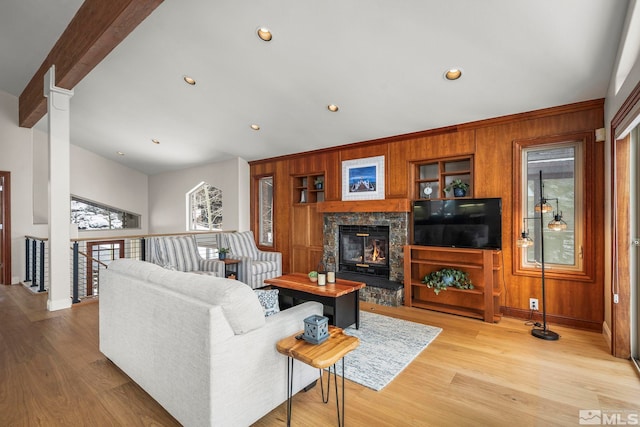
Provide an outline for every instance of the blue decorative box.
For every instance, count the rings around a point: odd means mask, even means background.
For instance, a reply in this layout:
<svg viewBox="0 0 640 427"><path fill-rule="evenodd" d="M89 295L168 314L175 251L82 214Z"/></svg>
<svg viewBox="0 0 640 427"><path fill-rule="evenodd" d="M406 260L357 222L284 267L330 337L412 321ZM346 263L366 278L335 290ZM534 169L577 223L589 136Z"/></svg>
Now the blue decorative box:
<svg viewBox="0 0 640 427"><path fill-rule="evenodd" d="M317 315L313 315L304 319L304 328L303 339L308 342L314 344L319 344L327 340L329 336L328 329L328 318L324 316Z"/></svg>

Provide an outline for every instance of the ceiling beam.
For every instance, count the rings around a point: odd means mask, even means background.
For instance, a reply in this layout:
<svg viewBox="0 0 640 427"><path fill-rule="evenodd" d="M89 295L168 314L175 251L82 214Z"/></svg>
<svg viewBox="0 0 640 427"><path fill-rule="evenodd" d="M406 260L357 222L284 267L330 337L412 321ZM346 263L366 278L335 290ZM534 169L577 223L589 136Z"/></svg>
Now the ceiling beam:
<svg viewBox="0 0 640 427"><path fill-rule="evenodd" d="M71 90L164 0L85 0L38 70L19 97L19 126L29 128L33 127L47 112L47 106L43 90L45 73L55 64L56 86L62 88Z"/></svg>

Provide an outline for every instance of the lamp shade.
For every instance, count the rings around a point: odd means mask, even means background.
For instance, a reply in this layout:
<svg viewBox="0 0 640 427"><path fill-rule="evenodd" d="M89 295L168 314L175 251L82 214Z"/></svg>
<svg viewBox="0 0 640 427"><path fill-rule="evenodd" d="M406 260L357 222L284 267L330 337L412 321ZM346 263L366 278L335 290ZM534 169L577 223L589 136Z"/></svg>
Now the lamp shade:
<svg viewBox="0 0 640 427"><path fill-rule="evenodd" d="M545 199L542 199L540 203L536 204L534 208L535 212L540 213L540 212L545 213L551 212L553 208L552 207Z"/></svg>
<svg viewBox="0 0 640 427"><path fill-rule="evenodd" d="M532 246L534 242L533 241L529 236L527 232L522 232L521 236L516 242L516 246L522 248L526 248Z"/></svg>
<svg viewBox="0 0 640 427"><path fill-rule="evenodd" d="M558 214L554 214L554 218L548 224L548 228L554 231L561 231L566 230L567 226L567 224L562 218L562 213Z"/></svg>

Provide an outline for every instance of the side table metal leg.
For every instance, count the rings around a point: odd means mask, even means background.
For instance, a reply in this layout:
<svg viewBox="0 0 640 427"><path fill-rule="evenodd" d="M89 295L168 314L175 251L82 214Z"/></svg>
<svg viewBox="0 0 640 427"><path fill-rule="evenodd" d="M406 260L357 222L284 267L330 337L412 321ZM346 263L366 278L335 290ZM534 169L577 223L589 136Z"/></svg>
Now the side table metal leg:
<svg viewBox="0 0 640 427"><path fill-rule="evenodd" d="M323 373L323 369L319 369L320 375L321 388L322 398L323 403L328 403L330 394L331 371L331 366L329 366L328 369L327 391L327 394L325 398L324 391L324 384ZM335 367L334 370L335 372Z"/></svg>
<svg viewBox="0 0 640 427"><path fill-rule="evenodd" d="M338 395L338 378L336 377L337 373L336 369L336 365L333 365L333 378L335 382L336 396L336 411L338 414L338 427L344 427L344 358L342 358L342 405L340 405L340 399ZM342 414L342 417L339 415ZM339 407L342 406L342 408Z"/></svg>
<svg viewBox="0 0 640 427"><path fill-rule="evenodd" d="M344 379L345 379L344 372L344 356L342 359L342 422L341 427L344 427L345 421L345 398ZM338 421L340 425L340 417Z"/></svg>
<svg viewBox="0 0 640 427"><path fill-rule="evenodd" d="M294 360L292 357L288 357L287 372L287 378L288 382L287 387L287 426L290 427L291 423L292 411L292 401L293 379L293 370Z"/></svg>
<svg viewBox="0 0 640 427"><path fill-rule="evenodd" d="M360 324L360 318L359 299L359 290L356 290L355 293L355 308L354 306L356 321L356 329L359 330Z"/></svg>

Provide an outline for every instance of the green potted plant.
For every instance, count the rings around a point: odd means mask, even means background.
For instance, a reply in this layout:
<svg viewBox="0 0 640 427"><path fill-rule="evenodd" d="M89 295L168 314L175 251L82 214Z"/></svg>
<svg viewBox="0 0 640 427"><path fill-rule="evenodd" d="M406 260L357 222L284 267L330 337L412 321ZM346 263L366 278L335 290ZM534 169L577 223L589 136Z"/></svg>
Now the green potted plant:
<svg viewBox="0 0 640 427"><path fill-rule="evenodd" d="M229 253L229 248L226 248L222 247L224 248L219 248L218 253L218 258L221 260L225 260L226 258L227 253Z"/></svg>
<svg viewBox="0 0 640 427"><path fill-rule="evenodd" d="M308 276L311 282L317 282L318 278L318 272L316 271L310 271L308 274Z"/></svg>
<svg viewBox="0 0 640 427"><path fill-rule="evenodd" d="M469 187L468 183L464 182L460 179L454 179L451 183L446 186L444 190L447 193L452 190L455 197L464 197Z"/></svg>
<svg viewBox="0 0 640 427"><path fill-rule="evenodd" d="M316 177L314 181L315 189L320 190L324 189L323 188L323 178L321 177Z"/></svg>
<svg viewBox="0 0 640 427"><path fill-rule="evenodd" d="M425 276L422 282L426 284L428 288L433 288L436 295L442 290L445 290L449 287L453 286L459 289L473 289L474 287L469 278L467 273L463 272L463 271L451 268L444 268L430 273Z"/></svg>

